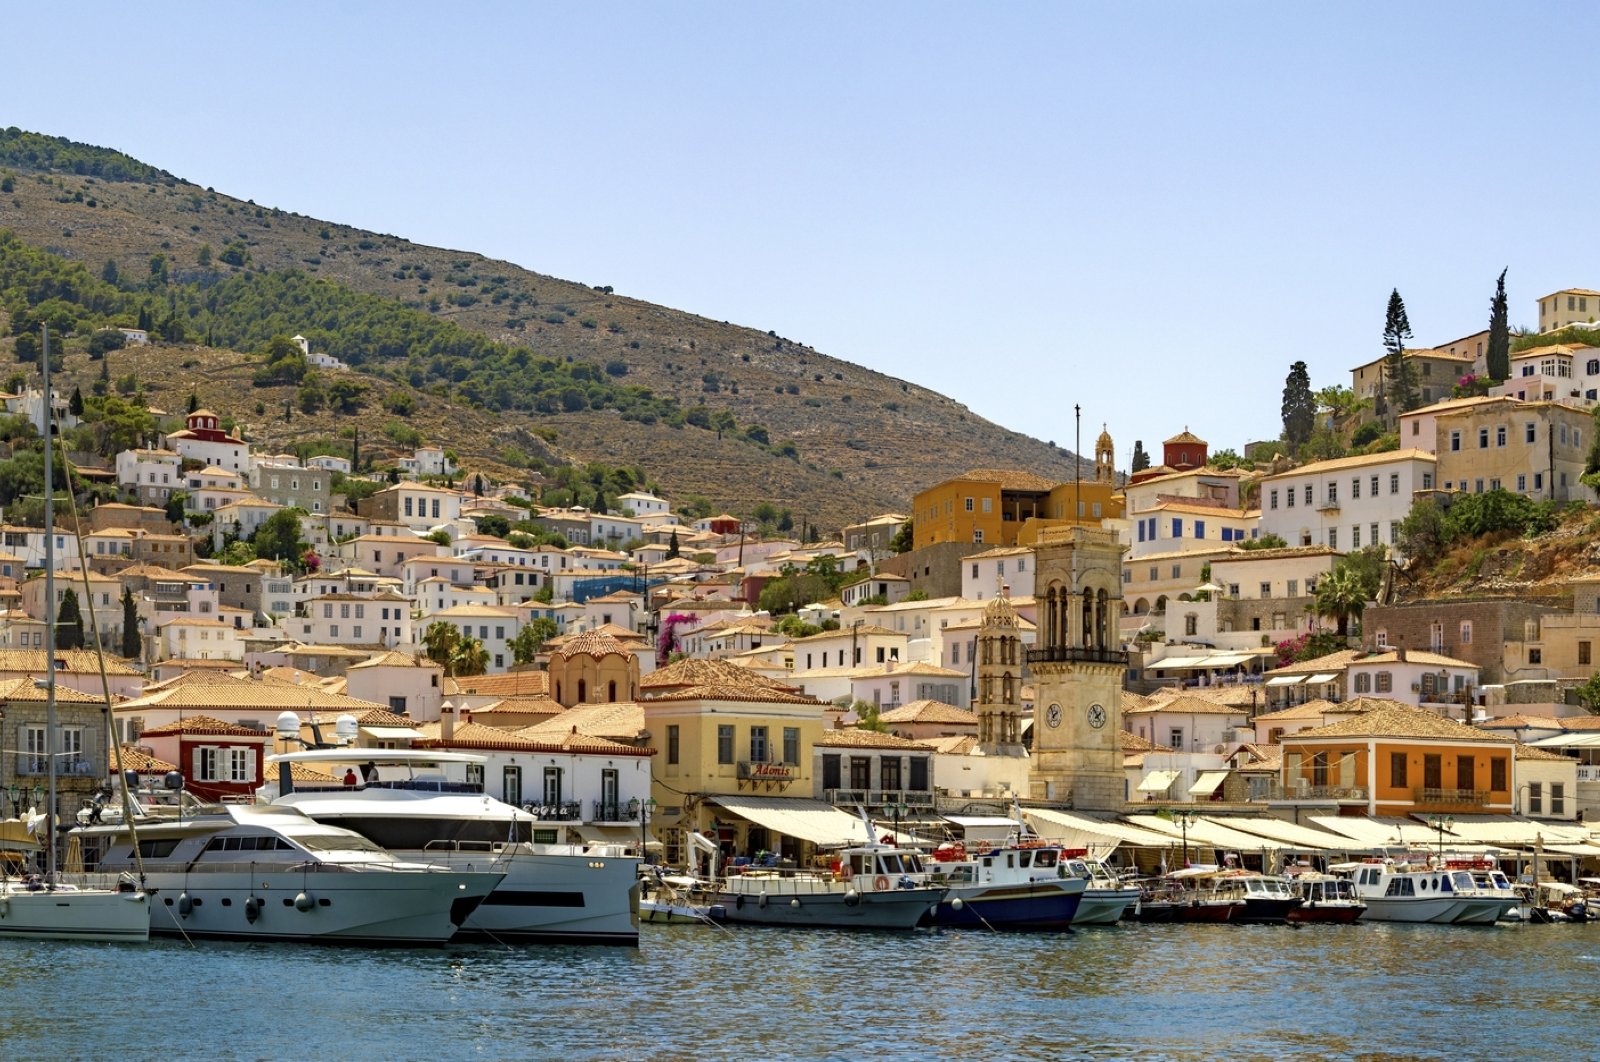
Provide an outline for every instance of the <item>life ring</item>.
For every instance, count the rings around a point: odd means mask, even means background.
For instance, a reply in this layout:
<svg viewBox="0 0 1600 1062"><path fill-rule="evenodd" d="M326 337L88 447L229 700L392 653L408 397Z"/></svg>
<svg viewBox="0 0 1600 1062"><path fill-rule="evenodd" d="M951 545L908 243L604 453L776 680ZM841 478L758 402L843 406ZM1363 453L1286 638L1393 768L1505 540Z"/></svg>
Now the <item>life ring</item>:
<svg viewBox="0 0 1600 1062"><path fill-rule="evenodd" d="M886 876L882 875L878 875L874 880L874 888L878 891L883 891L888 890L889 882Z"/></svg>
<svg viewBox="0 0 1600 1062"><path fill-rule="evenodd" d="M848 881L853 877L853 869L850 863L845 863L841 865L839 873L843 880Z"/></svg>

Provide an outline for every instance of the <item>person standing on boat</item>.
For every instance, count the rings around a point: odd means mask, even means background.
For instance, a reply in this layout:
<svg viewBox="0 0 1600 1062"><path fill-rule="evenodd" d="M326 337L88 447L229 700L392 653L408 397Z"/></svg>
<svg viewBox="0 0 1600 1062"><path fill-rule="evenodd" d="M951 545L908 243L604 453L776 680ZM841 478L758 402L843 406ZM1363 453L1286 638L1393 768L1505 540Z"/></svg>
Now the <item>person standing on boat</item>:
<svg viewBox="0 0 1600 1062"><path fill-rule="evenodd" d="M343 785L352 787L358 784L357 776L353 768L347 768L347 772L343 778Z"/></svg>
<svg viewBox="0 0 1600 1062"><path fill-rule="evenodd" d="M362 767L362 782L365 784L371 784L377 782L379 777L379 773L374 761L368 760Z"/></svg>

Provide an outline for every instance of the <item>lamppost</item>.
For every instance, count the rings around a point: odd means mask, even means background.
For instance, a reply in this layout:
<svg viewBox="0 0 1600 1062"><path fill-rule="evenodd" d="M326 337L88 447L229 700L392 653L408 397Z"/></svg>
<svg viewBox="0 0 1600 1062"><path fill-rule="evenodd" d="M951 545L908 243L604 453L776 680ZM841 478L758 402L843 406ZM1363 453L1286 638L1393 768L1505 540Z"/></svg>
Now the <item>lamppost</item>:
<svg viewBox="0 0 1600 1062"><path fill-rule="evenodd" d="M894 817L894 842L897 847L900 843L900 822L902 817L908 814L909 808L902 802L897 802L891 805L891 807Z"/></svg>
<svg viewBox="0 0 1600 1062"><path fill-rule="evenodd" d="M640 856L642 862L647 858L647 825L650 815L657 803L653 798L648 798L639 805L639 811L641 827L641 841Z"/></svg>
<svg viewBox="0 0 1600 1062"><path fill-rule="evenodd" d="M1197 820L1198 816L1193 812L1182 811L1174 813L1173 819L1180 826L1183 847L1182 851L1185 868L1189 865L1189 853L1187 845L1187 831Z"/></svg>
<svg viewBox="0 0 1600 1062"><path fill-rule="evenodd" d="M1448 815L1435 815L1429 817L1428 824L1438 832L1438 864L1443 867L1443 844L1445 832L1449 830L1453 823L1452 817Z"/></svg>

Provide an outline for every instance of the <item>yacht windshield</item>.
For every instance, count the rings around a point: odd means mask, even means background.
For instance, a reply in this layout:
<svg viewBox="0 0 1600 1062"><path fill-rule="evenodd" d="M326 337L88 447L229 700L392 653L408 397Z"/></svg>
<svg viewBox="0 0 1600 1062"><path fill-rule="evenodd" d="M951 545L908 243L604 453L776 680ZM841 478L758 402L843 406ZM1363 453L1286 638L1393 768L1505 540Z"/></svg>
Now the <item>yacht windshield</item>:
<svg viewBox="0 0 1600 1062"><path fill-rule="evenodd" d="M309 851L317 852L326 851L354 851L386 854L384 849L363 837L355 834L313 834L295 835L293 841Z"/></svg>

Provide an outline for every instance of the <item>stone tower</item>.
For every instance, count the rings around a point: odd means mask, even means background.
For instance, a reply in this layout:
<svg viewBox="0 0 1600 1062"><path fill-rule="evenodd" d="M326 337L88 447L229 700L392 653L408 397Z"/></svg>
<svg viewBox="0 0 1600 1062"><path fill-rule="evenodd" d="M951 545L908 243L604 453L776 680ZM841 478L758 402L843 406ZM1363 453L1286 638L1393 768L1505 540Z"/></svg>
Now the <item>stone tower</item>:
<svg viewBox="0 0 1600 1062"><path fill-rule="evenodd" d="M1115 532L1073 527L1047 529L1036 546L1035 595L1038 618L1037 643L1028 655L1035 686L1031 795L1035 800L1070 801L1075 809L1108 811L1121 809L1126 800L1121 734L1121 699L1128 655L1121 650L1118 626L1121 613L1121 557L1125 550Z"/></svg>
<svg viewBox="0 0 1600 1062"><path fill-rule="evenodd" d="M1021 693L1023 661L1018 617L1009 600L1008 588L1002 586L999 593L986 605L978 634L978 661L977 665L979 745L984 755L1022 755L1024 751L1021 740Z"/></svg>
<svg viewBox="0 0 1600 1062"><path fill-rule="evenodd" d="M1113 486L1115 481L1114 452L1113 440L1104 424L1096 443L1095 456L1095 481Z"/></svg>

